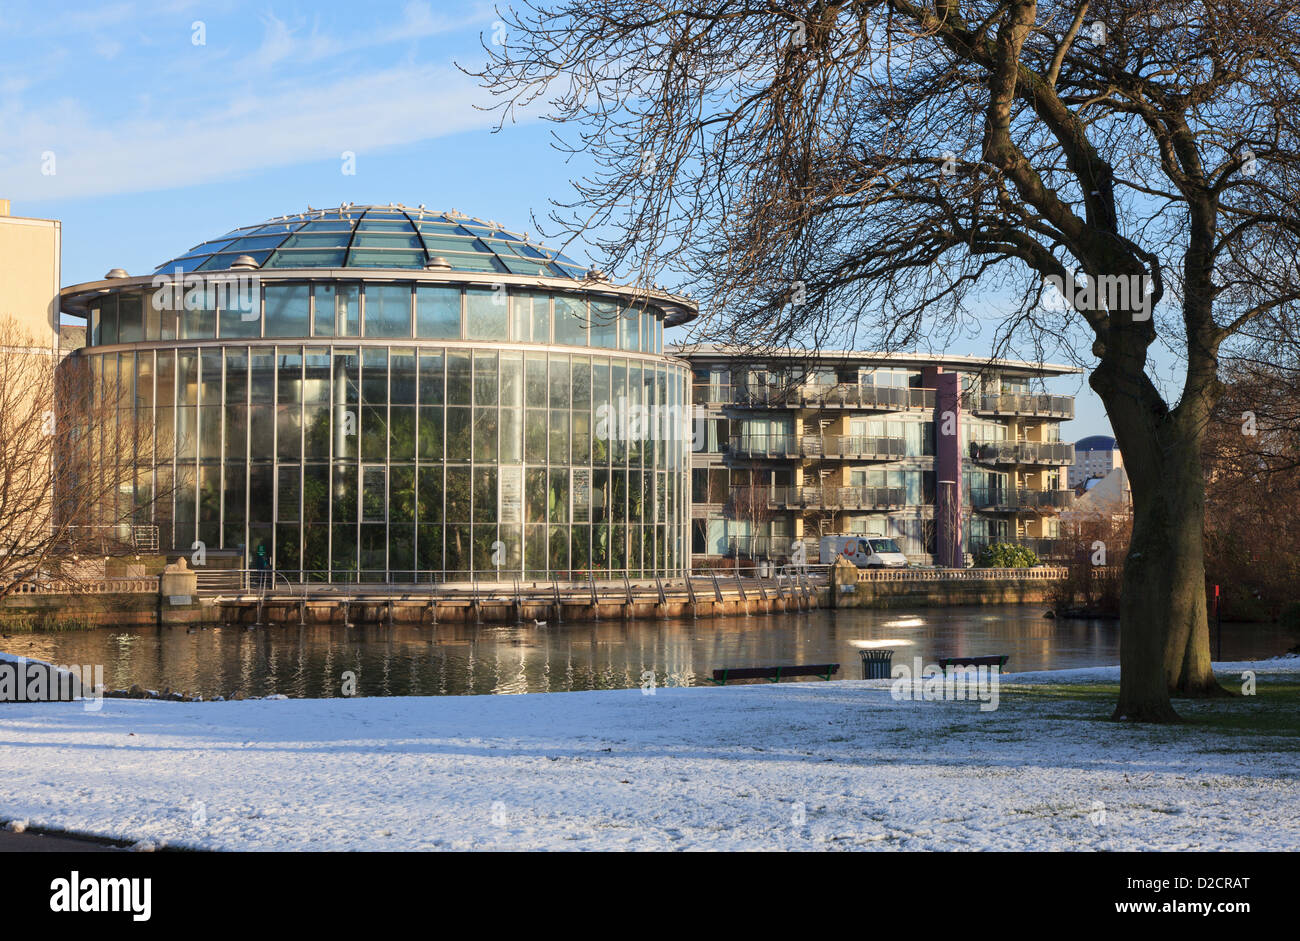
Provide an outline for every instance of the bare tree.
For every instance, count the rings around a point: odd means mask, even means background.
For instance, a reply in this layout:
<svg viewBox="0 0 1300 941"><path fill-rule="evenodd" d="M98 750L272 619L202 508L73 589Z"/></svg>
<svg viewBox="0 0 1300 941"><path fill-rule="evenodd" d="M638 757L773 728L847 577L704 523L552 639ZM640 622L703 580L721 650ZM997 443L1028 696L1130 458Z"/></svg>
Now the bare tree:
<svg viewBox="0 0 1300 941"><path fill-rule="evenodd" d="M1207 473L1206 502L1210 513L1205 542L1211 582L1219 585L1230 615L1238 620L1275 617L1285 604L1300 598L1300 353L1294 341L1279 343L1270 338L1237 353L1224 368L1225 390L1206 435L1204 460Z"/></svg>
<svg viewBox="0 0 1300 941"><path fill-rule="evenodd" d="M60 362L49 346L41 347L11 319L0 320L0 519L0 599L20 589L25 582L53 578L76 585L89 573L85 556L132 552L131 523L152 513L152 501L161 496L150 488L143 503L135 497L137 478L152 467L155 436L153 422L135 420L129 380L103 379L96 391L85 359L71 358Z"/></svg>
<svg viewBox="0 0 1300 941"><path fill-rule="evenodd" d="M551 218L570 233L589 232L607 270L639 272L645 280L669 271L701 295L710 330L754 343L779 345L837 337L887 350L952 336L995 302L1001 307L992 354L1068 355L1091 366L1089 381L1105 405L1132 481L1135 515L1123 593L1119 719L1174 721L1171 695L1223 695L1211 671L1204 591L1202 435L1219 393L1219 350L1244 326L1297 301L1297 100L1300 17L1294 4L1269 0L859 0L852 2L556 0L502 13L504 44L484 44L490 60L475 72L498 97L503 123L531 104L576 133L560 145L587 154L595 167ZM1172 353L1180 373L1167 383L1149 361L1157 343Z"/></svg>

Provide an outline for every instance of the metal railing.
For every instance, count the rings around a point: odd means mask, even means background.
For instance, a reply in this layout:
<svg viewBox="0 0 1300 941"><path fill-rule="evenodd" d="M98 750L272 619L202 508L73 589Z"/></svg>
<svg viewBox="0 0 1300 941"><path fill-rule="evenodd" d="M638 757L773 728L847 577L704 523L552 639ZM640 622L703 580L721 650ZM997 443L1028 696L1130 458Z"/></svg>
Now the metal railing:
<svg viewBox="0 0 1300 941"><path fill-rule="evenodd" d="M769 458L825 458L841 460L855 459L870 460L895 460L906 456L906 440L901 437L879 436L849 436L827 435L758 434L730 436L729 452L735 456Z"/></svg>
<svg viewBox="0 0 1300 941"><path fill-rule="evenodd" d="M771 506L795 508L801 507L836 508L842 507L863 508L882 508L907 506L905 489L900 487L827 487L805 486L801 487L774 487L769 492L768 501Z"/></svg>
<svg viewBox="0 0 1300 941"><path fill-rule="evenodd" d="M746 457L775 458L796 458L801 456L799 437L792 434L760 435L733 435L729 440L729 452L734 455Z"/></svg>
<svg viewBox="0 0 1300 941"><path fill-rule="evenodd" d="M821 456L836 459L894 460L906 456L906 442L903 437L877 436L806 435L801 438L801 453L806 457Z"/></svg>
<svg viewBox="0 0 1300 941"><path fill-rule="evenodd" d="M964 393L963 404L967 410L978 413L1005 415L1020 415L1050 417L1066 420L1074 418L1074 398L1070 396L1018 393L986 394Z"/></svg>
<svg viewBox="0 0 1300 941"><path fill-rule="evenodd" d="M864 386L851 383L829 384L805 383L787 386L731 387L730 405L741 408L787 407L844 408L884 411L894 411L910 409L934 409L936 401L936 389Z"/></svg>
<svg viewBox="0 0 1300 941"><path fill-rule="evenodd" d="M151 524L143 525L125 523L111 524L72 525L65 527L61 537L56 543L56 548L60 553L87 555L119 555L125 552L156 553L159 545L159 527Z"/></svg>
<svg viewBox="0 0 1300 941"><path fill-rule="evenodd" d="M1000 464L1061 465L1073 464L1074 459L1074 447L1073 443L1054 442L1003 441L972 441L970 445L970 459L983 463Z"/></svg>
<svg viewBox="0 0 1300 941"><path fill-rule="evenodd" d="M370 576L369 580L345 579L336 582L300 581L266 570L238 570L244 589L217 594L208 600L227 605L256 605L258 625L269 606L295 605L302 623L309 605L336 605L342 609L345 624L364 607L382 606L391 624L395 606L421 605L437 614L432 603L467 606L479 614L484 606L508 604L522 612L522 605L550 605L559 620L565 605L628 605L648 603L662 606L671 602L740 601L779 599L798 602L802 608L817 604L816 588L828 581L827 566L780 564L768 561L737 563L693 570L684 576L644 575L595 578L591 572L584 578L522 579L516 576L482 578L482 573L453 572L447 580L412 582L381 580L382 571L345 573L354 576Z"/></svg>
<svg viewBox="0 0 1300 941"><path fill-rule="evenodd" d="M1074 503L1076 496L1073 490L1060 490L996 489L984 490L976 489L971 491L971 505L977 509L995 510L1046 509L1061 509L1071 507Z"/></svg>

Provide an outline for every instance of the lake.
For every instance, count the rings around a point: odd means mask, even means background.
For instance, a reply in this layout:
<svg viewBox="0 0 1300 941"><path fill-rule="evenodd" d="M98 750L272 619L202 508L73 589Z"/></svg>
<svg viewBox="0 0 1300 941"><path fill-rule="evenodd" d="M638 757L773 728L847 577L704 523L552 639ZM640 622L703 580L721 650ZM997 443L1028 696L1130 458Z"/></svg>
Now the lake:
<svg viewBox="0 0 1300 941"><path fill-rule="evenodd" d="M344 673L354 673L356 694L370 696L504 694L636 687L651 670L657 685L706 685L714 668L801 663L840 662L839 678L861 678L859 651L865 643L893 648L895 664L952 655L1009 654L1009 672L1118 664L1118 623L1104 620L1055 620L1042 617L1043 605L829 611L697 620L609 621L536 625L465 625L324 627L214 628L140 627L10 635L0 639L0 650L62 664L102 664L108 688L142 687L216 696L285 694L292 697L342 696ZM1228 624L1224 626L1223 657L1230 661L1279 655L1300 639L1272 624Z"/></svg>

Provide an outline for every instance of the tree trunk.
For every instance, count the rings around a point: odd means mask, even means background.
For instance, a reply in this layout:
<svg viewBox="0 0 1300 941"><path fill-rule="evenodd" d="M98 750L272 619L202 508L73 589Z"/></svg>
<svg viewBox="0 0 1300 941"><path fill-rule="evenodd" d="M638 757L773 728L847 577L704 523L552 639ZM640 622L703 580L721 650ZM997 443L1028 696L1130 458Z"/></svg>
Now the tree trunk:
<svg viewBox="0 0 1300 941"><path fill-rule="evenodd" d="M1133 532L1124 572L1121 606L1121 691L1114 717L1140 721L1167 722L1180 720L1170 701L1170 695L1205 696L1224 694L1211 671L1203 553L1204 485L1199 432L1180 433L1164 423L1167 447L1161 452L1158 466L1130 476L1133 488Z"/></svg>

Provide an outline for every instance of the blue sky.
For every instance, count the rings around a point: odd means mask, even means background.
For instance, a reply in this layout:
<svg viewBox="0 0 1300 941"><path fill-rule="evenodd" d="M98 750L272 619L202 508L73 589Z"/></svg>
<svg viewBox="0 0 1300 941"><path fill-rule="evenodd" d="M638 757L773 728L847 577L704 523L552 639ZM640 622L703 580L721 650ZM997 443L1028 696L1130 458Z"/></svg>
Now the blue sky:
<svg viewBox="0 0 1300 941"><path fill-rule="evenodd" d="M112 267L141 275L191 246L235 227L311 206L396 202L463 211L520 230L537 231L532 218L545 218L549 198L566 199L585 166L550 146L550 126L530 119L493 134L495 115L474 108L491 100L452 64L480 62L479 35L490 34L496 17L489 3L268 3L168 0L49 4L6 0L0 10L0 195L10 199L14 215L62 219L64 226L63 283L96 280ZM1077 420L1062 427L1066 440L1110 431L1103 410L1081 376L1053 381L1052 391L1078 395ZM951 352L987 355L991 329L947 347ZM343 174L343 153L355 154L355 175ZM568 252L582 262L590 259L575 245Z"/></svg>

